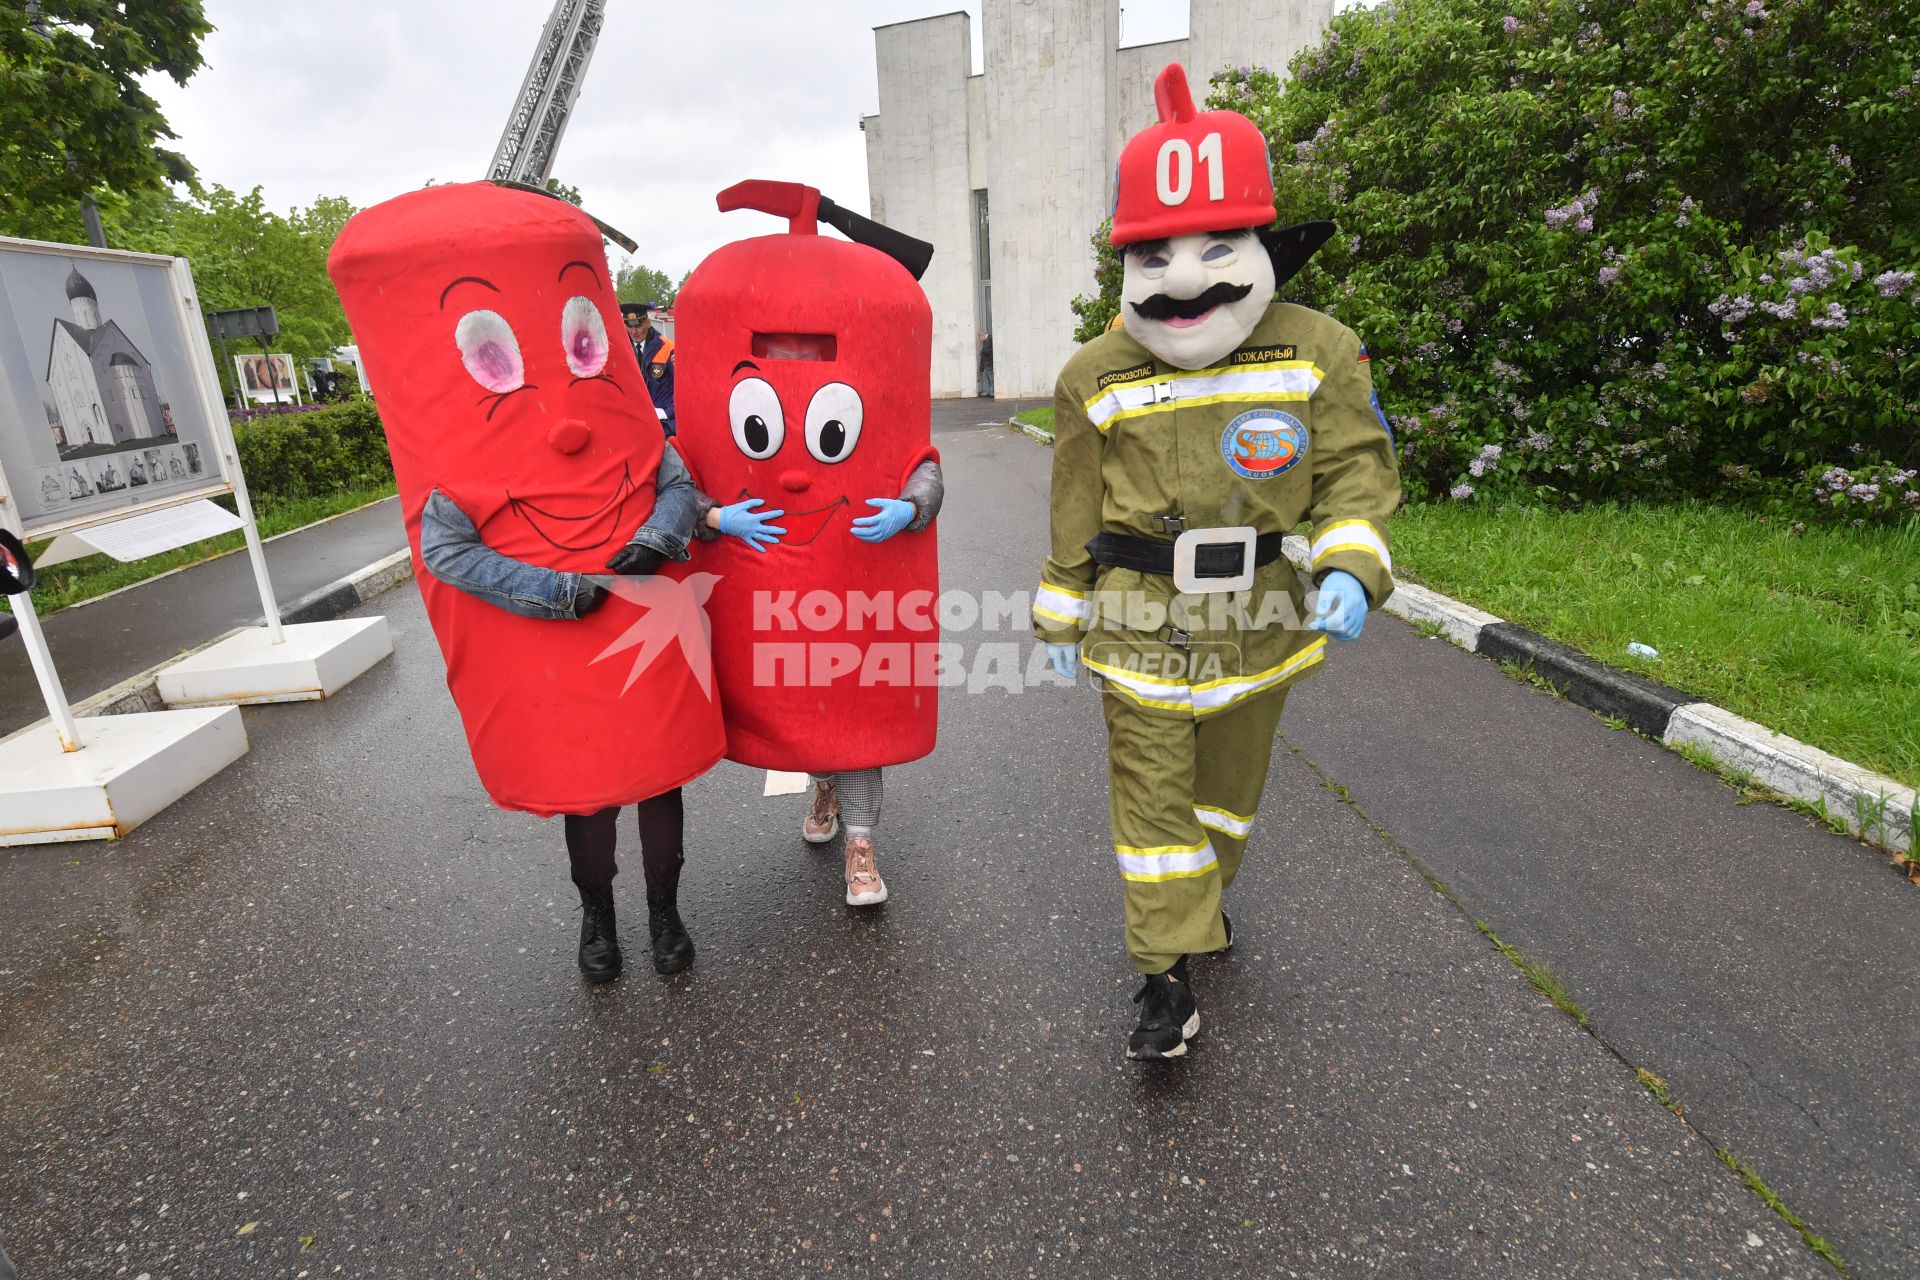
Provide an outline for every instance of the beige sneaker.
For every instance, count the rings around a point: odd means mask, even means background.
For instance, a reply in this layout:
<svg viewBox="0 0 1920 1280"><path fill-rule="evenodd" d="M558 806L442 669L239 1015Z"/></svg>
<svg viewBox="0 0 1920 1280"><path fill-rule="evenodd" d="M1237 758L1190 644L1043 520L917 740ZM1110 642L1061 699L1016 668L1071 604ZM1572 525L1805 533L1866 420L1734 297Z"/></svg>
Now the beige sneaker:
<svg viewBox="0 0 1920 1280"><path fill-rule="evenodd" d="M845 863L846 901L849 906L870 906L885 902L888 898L888 890L877 869L875 848L871 837L852 836L847 839L844 850Z"/></svg>
<svg viewBox="0 0 1920 1280"><path fill-rule="evenodd" d="M812 844L827 844L838 835L840 829L839 806L834 782L816 782L810 805L803 821L802 831L803 839Z"/></svg>

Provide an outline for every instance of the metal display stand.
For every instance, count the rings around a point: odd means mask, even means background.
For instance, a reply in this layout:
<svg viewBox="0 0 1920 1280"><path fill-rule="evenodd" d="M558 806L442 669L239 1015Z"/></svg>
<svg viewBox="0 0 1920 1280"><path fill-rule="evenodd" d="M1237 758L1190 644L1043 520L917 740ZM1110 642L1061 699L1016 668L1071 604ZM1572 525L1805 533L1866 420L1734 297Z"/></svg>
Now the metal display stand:
<svg viewBox="0 0 1920 1280"><path fill-rule="evenodd" d="M62 245L56 250L67 257L143 262L168 267L190 348L189 366L196 398L207 415L224 483L139 506L138 511L156 510L228 490L233 493L265 622L168 668L159 679L167 711L92 717L74 716L28 591L7 596L50 718L0 742L0 846L118 838L244 755L249 746L237 704L322 699L392 652L384 617L283 626L187 261ZM0 526L24 537L25 521L4 473L0 473ZM63 522L61 529L106 525L133 514L122 509L104 517ZM57 248L13 241L5 246L45 251Z"/></svg>

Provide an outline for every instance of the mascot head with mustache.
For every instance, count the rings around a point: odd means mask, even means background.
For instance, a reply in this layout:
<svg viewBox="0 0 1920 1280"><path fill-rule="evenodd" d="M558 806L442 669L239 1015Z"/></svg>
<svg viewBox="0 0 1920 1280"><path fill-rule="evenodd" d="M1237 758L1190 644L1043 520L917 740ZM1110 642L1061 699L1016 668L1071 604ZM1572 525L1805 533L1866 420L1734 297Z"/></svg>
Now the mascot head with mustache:
<svg viewBox="0 0 1920 1280"><path fill-rule="evenodd" d="M1252 121L1233 111L1197 112L1182 66L1170 63L1154 84L1159 122L1131 138L1120 159L1111 243L1123 252L1122 324L1130 335L1157 358L1179 369L1200 369L1220 361L1246 340L1272 301L1275 292L1334 231L1331 222L1315 222L1274 230L1273 176L1264 139Z"/></svg>

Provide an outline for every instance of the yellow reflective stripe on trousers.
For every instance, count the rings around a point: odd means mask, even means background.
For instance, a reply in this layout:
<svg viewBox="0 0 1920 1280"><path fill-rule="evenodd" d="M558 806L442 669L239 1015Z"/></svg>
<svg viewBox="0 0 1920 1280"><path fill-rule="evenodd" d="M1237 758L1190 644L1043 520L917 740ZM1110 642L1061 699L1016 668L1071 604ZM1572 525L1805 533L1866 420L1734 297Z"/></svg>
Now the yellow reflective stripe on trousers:
<svg viewBox="0 0 1920 1280"><path fill-rule="evenodd" d="M1166 710L1188 710L1199 716L1217 713L1288 680L1322 660L1328 638L1320 635L1282 664L1250 676L1226 678L1197 684L1141 675L1083 656L1083 664L1107 680L1115 689L1140 705Z"/></svg>
<svg viewBox="0 0 1920 1280"><path fill-rule="evenodd" d="M1209 839L1204 838L1194 845L1145 848L1129 846L1116 846L1116 855L1123 878L1131 881L1154 882L1204 875L1217 868L1217 860Z"/></svg>
<svg viewBox="0 0 1920 1280"><path fill-rule="evenodd" d="M1392 560L1384 539L1369 520L1349 519L1331 523L1323 529L1317 529L1311 545L1310 554L1312 563L1317 566L1326 556L1338 551L1355 550L1373 554L1390 573Z"/></svg>
<svg viewBox="0 0 1920 1280"><path fill-rule="evenodd" d="M1214 806L1196 805L1194 809L1197 820L1205 827L1239 838L1246 838L1250 833L1253 819L1251 815L1243 817Z"/></svg>
<svg viewBox="0 0 1920 1280"><path fill-rule="evenodd" d="M1186 683L1157 678L1140 676L1082 655L1083 664L1109 681L1113 686L1132 700L1146 706L1162 709L1188 711L1192 709L1192 692Z"/></svg>
<svg viewBox="0 0 1920 1280"><path fill-rule="evenodd" d="M1323 659L1327 638L1322 634L1280 665L1252 676L1207 682L1193 687L1190 697L1196 716L1216 713L1283 682Z"/></svg>

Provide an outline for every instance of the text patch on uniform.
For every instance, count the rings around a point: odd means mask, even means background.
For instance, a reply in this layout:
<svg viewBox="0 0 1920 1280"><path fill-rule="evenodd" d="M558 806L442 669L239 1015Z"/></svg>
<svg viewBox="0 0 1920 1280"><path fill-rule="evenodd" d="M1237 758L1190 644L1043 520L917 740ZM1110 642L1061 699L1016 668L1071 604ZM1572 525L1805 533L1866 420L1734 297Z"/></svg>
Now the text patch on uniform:
<svg viewBox="0 0 1920 1280"><path fill-rule="evenodd" d="M1154 366L1150 363L1143 363L1130 368L1106 372L1099 376L1096 384L1098 388L1104 389L1117 384L1149 377L1154 372Z"/></svg>

